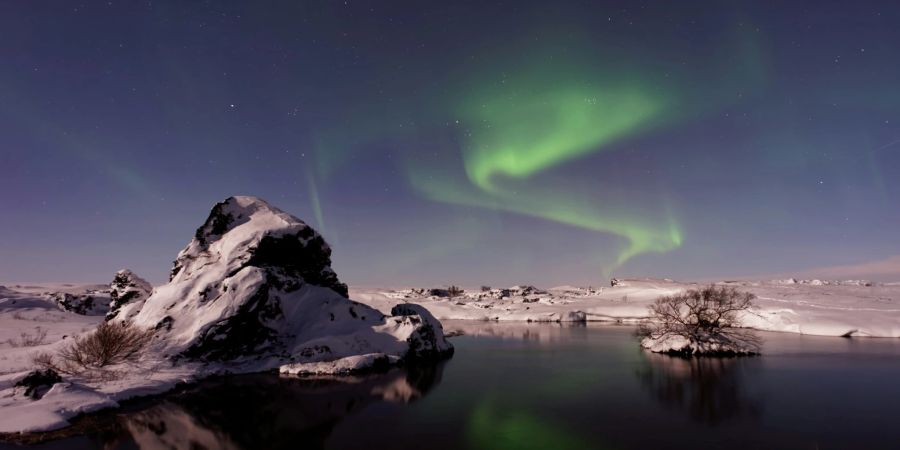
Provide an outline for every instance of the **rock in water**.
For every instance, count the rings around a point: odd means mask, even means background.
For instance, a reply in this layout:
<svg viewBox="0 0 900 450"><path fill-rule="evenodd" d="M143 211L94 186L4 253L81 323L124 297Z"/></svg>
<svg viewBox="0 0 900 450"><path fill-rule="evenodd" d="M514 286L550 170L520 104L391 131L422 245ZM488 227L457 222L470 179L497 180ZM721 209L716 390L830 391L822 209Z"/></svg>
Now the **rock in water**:
<svg viewBox="0 0 900 450"><path fill-rule="evenodd" d="M110 310L107 316L107 321L116 316L120 308L125 304L142 302L148 298L153 289L150 283L134 274L131 270L124 269L117 272L113 280L110 285Z"/></svg>
<svg viewBox="0 0 900 450"><path fill-rule="evenodd" d="M419 304L398 304L391 309L391 313L395 321L400 317L409 321L413 329L408 338L409 349L406 355L408 359L424 360L437 358L453 347L444 339L442 324L426 309Z"/></svg>
<svg viewBox="0 0 900 450"><path fill-rule="evenodd" d="M266 370L283 366L285 372L336 372L366 369L373 365L423 358L443 357L452 353L452 346L445 340L439 322L422 309L411 307L395 312L396 317L386 317L377 310L346 298L347 288L331 268L331 249L318 233L302 221L254 197L239 196L230 198L215 206L206 222L197 230L191 242L176 258L169 283L155 289L146 301L123 304L112 320L129 320L138 326L157 330L151 350L175 359L227 363L230 371Z"/></svg>

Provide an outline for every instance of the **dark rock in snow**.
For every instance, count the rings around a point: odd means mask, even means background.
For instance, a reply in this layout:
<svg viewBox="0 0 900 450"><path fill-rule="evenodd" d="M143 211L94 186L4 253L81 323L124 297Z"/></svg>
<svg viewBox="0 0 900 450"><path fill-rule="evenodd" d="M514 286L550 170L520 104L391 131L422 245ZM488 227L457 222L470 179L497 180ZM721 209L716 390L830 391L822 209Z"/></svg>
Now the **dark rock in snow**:
<svg viewBox="0 0 900 450"><path fill-rule="evenodd" d="M50 299L62 310L81 315L105 315L108 311L108 307L109 299L108 294L102 293L80 294L73 294L64 292L50 293Z"/></svg>
<svg viewBox="0 0 900 450"><path fill-rule="evenodd" d="M43 370L35 370L29 373L22 379L15 383L15 387L25 387L24 395L36 400L41 398L53 385L62 381L61 377L57 372L52 369L47 369Z"/></svg>

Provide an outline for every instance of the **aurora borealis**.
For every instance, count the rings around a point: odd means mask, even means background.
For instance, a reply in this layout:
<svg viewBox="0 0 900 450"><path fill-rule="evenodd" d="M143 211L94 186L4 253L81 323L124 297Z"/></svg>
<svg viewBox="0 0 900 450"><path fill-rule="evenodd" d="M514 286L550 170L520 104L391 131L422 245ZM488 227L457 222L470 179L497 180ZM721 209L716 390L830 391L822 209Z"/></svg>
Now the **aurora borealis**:
<svg viewBox="0 0 900 450"><path fill-rule="evenodd" d="M0 226L0 281L95 281L126 265L155 282L163 280L171 259L215 202L234 194L257 195L316 226L334 247L334 269L354 285L602 284L610 276L697 278L764 276L870 263L900 255L900 104L895 85L900 76L900 8L883 2L649 2L347 2L208 3L204 4L85 2L69 6L20 2L3 5L0 80L0 198L6 212Z"/></svg>
<svg viewBox="0 0 900 450"><path fill-rule="evenodd" d="M450 183L443 184L435 182L443 169L438 168L424 177L420 170L411 171L413 186L430 198L435 200L527 215L599 232L611 233L626 238L629 244L617 254L615 266L642 252L671 250L680 244L680 232L670 220L655 226L647 219L628 211L627 205L614 206L602 193L594 199L574 198L582 192L569 188L560 193L553 191L569 182L532 182L542 171L592 153L602 151L618 139L649 125L665 108L666 98L640 86L606 81L596 86L586 82L546 75L519 84L516 76L503 82L509 86L469 100L459 113L465 126L471 127L462 144L462 159L467 177L476 192L466 192ZM576 74L593 73L581 68Z"/></svg>

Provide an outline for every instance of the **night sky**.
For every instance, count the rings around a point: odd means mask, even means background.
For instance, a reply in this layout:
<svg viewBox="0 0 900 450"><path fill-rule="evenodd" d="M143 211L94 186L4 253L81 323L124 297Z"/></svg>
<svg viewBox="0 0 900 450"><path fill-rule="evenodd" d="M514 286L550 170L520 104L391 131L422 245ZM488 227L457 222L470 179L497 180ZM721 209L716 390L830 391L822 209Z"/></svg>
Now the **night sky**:
<svg viewBox="0 0 900 450"><path fill-rule="evenodd" d="M700 279L810 273L813 268L882 262L900 253L900 5L885 1L425 2L53 2L12 0L0 5L0 281L108 281L116 270L127 266L154 282L163 282L175 256L217 202L231 195L256 195L310 223L333 245L334 268L345 282L360 286L563 284L601 284L610 276L645 276Z"/></svg>

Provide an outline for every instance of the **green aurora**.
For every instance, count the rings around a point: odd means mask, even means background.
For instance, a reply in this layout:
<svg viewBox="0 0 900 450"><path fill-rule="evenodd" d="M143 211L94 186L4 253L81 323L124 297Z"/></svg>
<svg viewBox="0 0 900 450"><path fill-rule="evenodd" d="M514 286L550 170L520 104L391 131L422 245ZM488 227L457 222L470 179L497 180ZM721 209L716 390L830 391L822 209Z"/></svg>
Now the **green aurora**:
<svg viewBox="0 0 900 450"><path fill-rule="evenodd" d="M589 196L577 191L555 192L556 183L542 184L539 176L548 169L609 148L611 144L661 122L672 103L670 99L638 83L630 81L594 83L544 74L529 78L506 80L503 89L494 89L487 95L475 94L464 102L459 114L461 124L468 128L462 151L463 164L470 186L463 186L454 178L442 177L437 170L415 168L409 172L412 185L431 200L504 211L536 217L594 231L609 233L625 238L628 244L618 253L614 266L619 266L633 256L649 252L665 252L678 247L682 240L681 232L671 215L647 215L632 210L626 205L615 205L612 199ZM581 69L577 74L592 73Z"/></svg>
<svg viewBox="0 0 900 450"><path fill-rule="evenodd" d="M574 46L562 45L563 40L541 43L497 43L501 49L511 45L521 51L506 53L486 47L475 61L454 68L439 90L414 84L407 88L418 93L413 103L409 96L382 110L374 97L339 120L343 127L323 133L315 142L318 181L331 179L338 167L371 148L414 148L401 154L398 162L414 192L430 201L533 217L622 239L613 256L603 258L602 271L606 276L632 258L643 254L668 252L683 245L684 231L664 186L657 186L650 179L641 189L624 191L620 181L604 178L602 169L594 176L571 176L573 164L601 165L604 158L616 159L615 152L639 146L641 138L723 108L738 99L732 93L744 89L748 96L765 79L764 60L759 51L756 37L744 28L726 34L709 71L718 82L704 85L679 72L659 72L646 62L654 58L637 48L626 57L576 36ZM452 134L455 147L420 138L436 134ZM322 207L317 199L311 199L319 216ZM658 148L638 148L641 152L666 150Z"/></svg>
<svg viewBox="0 0 900 450"><path fill-rule="evenodd" d="M519 449L545 449L550 448L562 450L601 448L561 427L523 410L519 410L508 412L502 412L496 409L492 402L485 401L473 410L468 423L467 436L474 448L496 450ZM596 444L596 436L593 443Z"/></svg>

